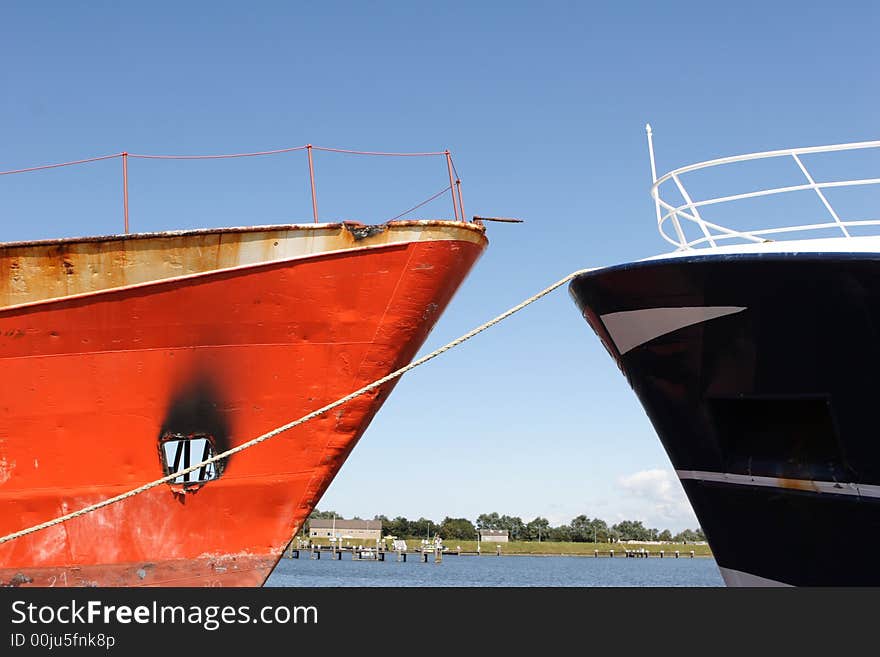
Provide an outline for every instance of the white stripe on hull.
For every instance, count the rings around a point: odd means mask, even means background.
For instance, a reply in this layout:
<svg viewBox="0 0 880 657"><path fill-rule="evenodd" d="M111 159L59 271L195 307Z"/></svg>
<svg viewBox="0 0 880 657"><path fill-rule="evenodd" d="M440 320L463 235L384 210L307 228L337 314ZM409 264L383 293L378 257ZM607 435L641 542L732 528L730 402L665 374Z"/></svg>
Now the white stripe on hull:
<svg viewBox="0 0 880 657"><path fill-rule="evenodd" d="M682 470L676 470L677 475L682 479L717 482L738 485L766 487L821 493L871 498L880 498L880 486L863 484L769 477L704 471Z"/></svg>
<svg viewBox="0 0 880 657"><path fill-rule="evenodd" d="M658 337L685 327L705 322L709 320L743 311L746 307L728 306L702 306L698 307L675 307L642 309L616 312L601 315L601 319L621 355Z"/></svg>
<svg viewBox="0 0 880 657"><path fill-rule="evenodd" d="M725 582L726 586L731 587L788 587L790 585L770 579L733 569L718 566L720 572Z"/></svg>

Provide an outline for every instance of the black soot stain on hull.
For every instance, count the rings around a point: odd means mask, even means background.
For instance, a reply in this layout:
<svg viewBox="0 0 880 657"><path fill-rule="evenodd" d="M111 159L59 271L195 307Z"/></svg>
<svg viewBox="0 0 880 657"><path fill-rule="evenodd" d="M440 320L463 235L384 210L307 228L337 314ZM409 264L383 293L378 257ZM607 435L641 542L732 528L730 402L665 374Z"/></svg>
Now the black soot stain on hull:
<svg viewBox="0 0 880 657"><path fill-rule="evenodd" d="M229 426L226 418L220 410L224 405L217 386L208 374L200 373L179 389L172 397L160 429L159 438L170 433L186 435L193 434L207 434L213 437L216 453L226 452L231 446ZM229 463L230 457L217 462L220 469L225 470Z"/></svg>

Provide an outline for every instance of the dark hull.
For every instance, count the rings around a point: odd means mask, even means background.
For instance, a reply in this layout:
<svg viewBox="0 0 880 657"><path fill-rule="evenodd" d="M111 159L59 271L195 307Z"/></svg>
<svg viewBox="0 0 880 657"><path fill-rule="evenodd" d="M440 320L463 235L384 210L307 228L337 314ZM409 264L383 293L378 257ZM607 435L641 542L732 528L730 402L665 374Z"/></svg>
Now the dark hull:
<svg viewBox="0 0 880 657"><path fill-rule="evenodd" d="M880 573L872 547L880 543L880 438L878 428L880 353L880 254L751 254L697 256L635 263L580 275L569 286L572 296L629 381L657 431L729 584L880 585Z"/></svg>

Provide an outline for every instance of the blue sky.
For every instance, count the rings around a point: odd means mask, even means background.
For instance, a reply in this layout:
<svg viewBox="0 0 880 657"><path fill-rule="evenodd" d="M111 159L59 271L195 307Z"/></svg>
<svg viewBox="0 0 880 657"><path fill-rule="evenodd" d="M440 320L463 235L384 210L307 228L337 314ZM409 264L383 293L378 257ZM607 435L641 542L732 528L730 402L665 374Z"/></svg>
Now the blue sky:
<svg viewBox="0 0 880 657"><path fill-rule="evenodd" d="M878 10L873 3L707 2L233 3L6 2L0 8L0 170L117 152L212 153L263 150L305 144L372 150L451 150L461 174L467 214L521 217L522 225L489 224L490 246L432 333L423 351L436 348L574 270L646 257L668 250L655 228L644 124L653 123L659 172L705 159L744 152L878 138ZM404 378L318 505L349 516L468 517L491 511L562 523L581 513L615 522L628 517L671 530L697 525L655 433L625 381L562 289L503 324ZM130 203L134 231L311 220L307 172L301 152L277 158L203 163L132 162ZM115 232L122 226L118 160L58 171L0 178L2 240ZM445 186L442 161L380 162L316 154L319 205L323 219L385 220ZM446 199L427 206L421 216L449 216Z"/></svg>

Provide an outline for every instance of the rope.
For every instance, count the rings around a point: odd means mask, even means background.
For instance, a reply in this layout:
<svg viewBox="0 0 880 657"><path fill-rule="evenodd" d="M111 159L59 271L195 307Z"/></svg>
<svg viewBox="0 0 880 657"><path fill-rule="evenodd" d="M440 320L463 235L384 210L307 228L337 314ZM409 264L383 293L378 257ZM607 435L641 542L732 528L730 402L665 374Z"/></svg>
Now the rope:
<svg viewBox="0 0 880 657"><path fill-rule="evenodd" d="M294 147L265 151L233 154L201 155L160 155L138 154L129 154L130 158L151 159L172 159L183 160L206 159L223 159L245 157L250 157L271 155L296 151L305 150L308 146L298 146Z"/></svg>
<svg viewBox="0 0 880 657"><path fill-rule="evenodd" d="M56 168L68 166L88 163L115 158L122 157L123 153L118 153L114 154L60 163L44 165L21 169L4 171L0 172L0 175L5 175L23 173Z"/></svg>
<svg viewBox="0 0 880 657"><path fill-rule="evenodd" d="M451 155L450 156L450 162L454 173L457 180L460 180L460 177L456 168L455 165L454 161Z"/></svg>
<svg viewBox="0 0 880 657"><path fill-rule="evenodd" d="M121 157L125 154L130 158L147 159L167 159L186 160L209 159L222 159L263 156L305 150L309 147L307 145L256 152L209 155L181 155L118 153L67 162L43 165L7 171L0 171L0 175L16 174L88 163ZM436 156L445 155L445 152L414 152L410 153L398 152L379 152L354 150L315 146L311 146L313 150L348 154L401 157Z"/></svg>
<svg viewBox="0 0 880 657"><path fill-rule="evenodd" d="M175 159L184 160L207 159L222 159L271 155L309 149L309 145L300 146L266 151L245 153L209 155L161 155L139 154L129 154L129 157L144 159ZM316 146L312 145L312 150L331 152L346 154L403 157L434 156L446 154L442 152L416 152L412 153L394 152L381 152L363 151Z"/></svg>
<svg viewBox="0 0 880 657"><path fill-rule="evenodd" d="M312 150L318 150L322 151L348 154L367 155L401 157L432 156L446 155L446 152L415 152L411 153L399 152L378 152L344 149L316 146L312 146Z"/></svg>
<svg viewBox="0 0 880 657"><path fill-rule="evenodd" d="M345 396L296 420L276 428L258 437L189 467L143 485L129 491L75 511L13 533L0 537L1 544L82 516L139 494L217 461L221 460L259 444L325 413L389 382L441 355L510 317L571 280L578 275L595 269L575 271L501 314L432 352Z"/></svg>
<svg viewBox="0 0 880 657"><path fill-rule="evenodd" d="M451 188L448 184L446 187L432 196L413 207L408 209L392 218L386 221L394 221L419 208L434 200L451 189Z"/></svg>

